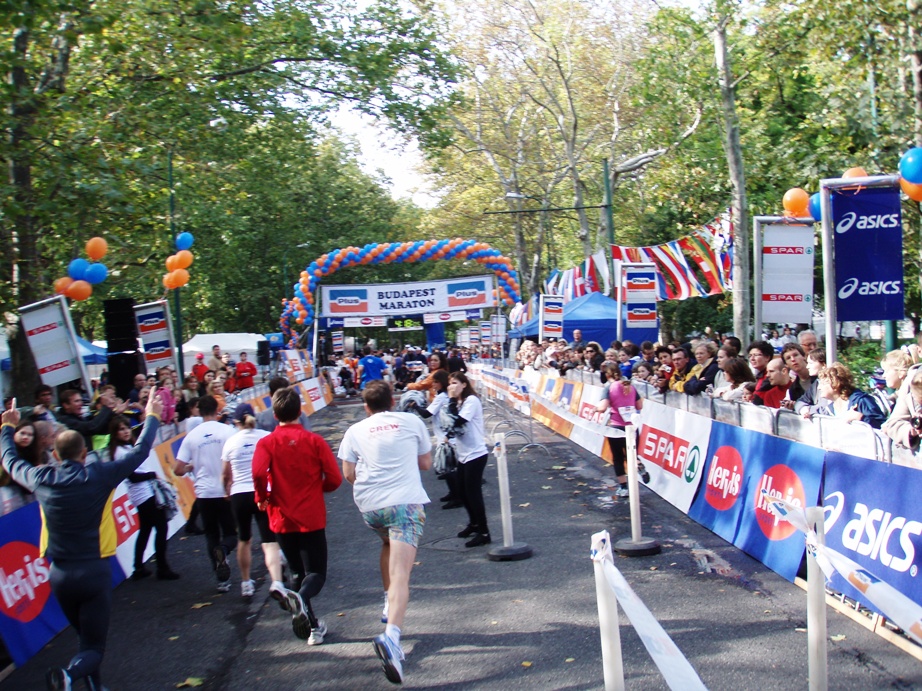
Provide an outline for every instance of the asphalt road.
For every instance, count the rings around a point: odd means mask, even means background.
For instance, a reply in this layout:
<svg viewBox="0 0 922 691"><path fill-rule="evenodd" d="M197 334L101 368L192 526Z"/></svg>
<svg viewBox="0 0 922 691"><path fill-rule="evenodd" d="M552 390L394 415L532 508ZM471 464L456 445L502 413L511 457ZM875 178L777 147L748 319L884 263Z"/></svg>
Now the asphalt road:
<svg viewBox="0 0 922 691"><path fill-rule="evenodd" d="M466 523L463 509L446 511L432 505L411 581L411 601L403 632L405 687L416 689L598 689L603 687L598 619L592 563L589 558L590 535L609 528L614 540L631 535L627 500L611 501L611 470L578 446L534 425L551 453L531 448L519 459L510 446L510 476L515 536L535 549L533 558L518 562L490 562L484 547L467 550L454 534ZM258 548L253 548L257 595L248 601L239 595L239 577L233 562L234 591L217 594L201 537L175 536L169 547L171 564L183 577L176 582L128 581L117 588L103 678L112 691L173 689L187 680L203 689L393 689L385 679L369 640L380 631L381 584L378 569L379 539L363 525L347 483L328 498L329 571L327 584L313 604L331 630L323 646L309 647L291 633L290 618L267 595L268 584ZM710 689L807 688L806 594L689 519L646 489L642 489L643 533L662 542L663 552L654 557L616 558L616 564ZM830 608L828 668L830 689L922 688L922 664ZM0 682L0 691L44 688L44 669L65 664L76 648L76 635L68 628L31 661ZM621 636L628 688L667 688L631 626L621 614ZM363 413L360 405L338 405L319 412L312 421L336 451L343 431ZM495 466L491 458L484 490L495 544L502 540ZM433 500L445 493L444 485L428 473L423 480Z"/></svg>

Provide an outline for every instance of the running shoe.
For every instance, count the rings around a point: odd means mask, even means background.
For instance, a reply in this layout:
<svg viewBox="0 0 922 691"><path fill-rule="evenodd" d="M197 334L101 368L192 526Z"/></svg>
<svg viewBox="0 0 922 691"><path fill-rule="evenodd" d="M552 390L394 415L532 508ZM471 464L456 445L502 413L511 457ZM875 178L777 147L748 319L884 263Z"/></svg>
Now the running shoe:
<svg viewBox="0 0 922 691"><path fill-rule="evenodd" d="M620 487L615 491L614 496L618 498L628 498L630 495L629 491L627 487L622 487L618 486Z"/></svg>
<svg viewBox="0 0 922 691"><path fill-rule="evenodd" d="M311 629L310 635L306 643L310 646L316 646L321 644L324 642L324 638L328 631L326 624L323 620L318 620L318 626Z"/></svg>
<svg viewBox="0 0 922 691"><path fill-rule="evenodd" d="M219 581L217 585L217 591L222 593L226 593L230 591L231 587L231 583L230 579L225 581Z"/></svg>
<svg viewBox="0 0 922 691"><path fill-rule="evenodd" d="M650 475L648 471L647 472L643 463L638 463L638 472L640 477L644 484L649 484L650 480Z"/></svg>
<svg viewBox="0 0 922 691"><path fill-rule="evenodd" d="M282 582L278 581L273 581L270 587L269 592L270 597L277 601L281 609L286 612L290 611L289 608L287 595L288 591Z"/></svg>
<svg viewBox="0 0 922 691"><path fill-rule="evenodd" d="M230 580L230 567L227 561L227 556L223 547L219 545L214 547L212 552L215 563L215 573L218 580L222 582Z"/></svg>
<svg viewBox="0 0 922 691"><path fill-rule="evenodd" d="M381 623L388 624L388 615L389 605L387 591L384 594L384 602L383 609L381 617Z"/></svg>
<svg viewBox="0 0 922 691"><path fill-rule="evenodd" d="M310 637L311 629L308 616L302 598L298 592L289 590L287 592L288 607L292 615L292 629L295 635L302 640L306 640Z"/></svg>
<svg viewBox="0 0 922 691"><path fill-rule="evenodd" d="M70 676L64 668L51 668L46 673L46 684L49 691L70 691L72 688Z"/></svg>
<svg viewBox="0 0 922 691"><path fill-rule="evenodd" d="M253 580L241 581L241 595L244 597L252 597L255 593L255 584Z"/></svg>
<svg viewBox="0 0 922 691"><path fill-rule="evenodd" d="M491 538L489 534L474 533L473 537L465 543L465 547L470 548L485 545L491 543Z"/></svg>
<svg viewBox="0 0 922 691"><path fill-rule="evenodd" d="M373 646L377 655L381 661L386 678L391 682L397 684L401 684L403 680L401 660L404 660L404 654L400 646L385 634L380 634L373 639Z"/></svg>

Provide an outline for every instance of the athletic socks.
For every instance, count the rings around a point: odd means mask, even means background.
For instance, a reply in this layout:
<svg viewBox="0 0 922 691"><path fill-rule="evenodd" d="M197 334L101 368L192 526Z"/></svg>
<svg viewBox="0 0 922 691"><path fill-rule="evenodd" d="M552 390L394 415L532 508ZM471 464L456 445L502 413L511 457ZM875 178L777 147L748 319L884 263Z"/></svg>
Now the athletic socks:
<svg viewBox="0 0 922 691"><path fill-rule="evenodd" d="M390 623L386 625L385 634L399 646L400 642L401 629L397 626Z"/></svg>

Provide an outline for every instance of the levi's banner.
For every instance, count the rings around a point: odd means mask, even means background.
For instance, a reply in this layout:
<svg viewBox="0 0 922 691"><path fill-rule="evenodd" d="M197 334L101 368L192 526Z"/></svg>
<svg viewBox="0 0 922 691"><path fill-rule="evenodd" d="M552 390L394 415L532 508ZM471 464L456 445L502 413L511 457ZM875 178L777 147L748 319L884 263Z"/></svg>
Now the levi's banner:
<svg viewBox="0 0 922 691"><path fill-rule="evenodd" d="M564 318L563 314L564 306L564 296L540 294L539 323L539 342L547 338L556 339L561 339L563 336Z"/></svg>
<svg viewBox="0 0 922 691"><path fill-rule="evenodd" d="M399 316L409 314L449 312L493 307L495 303L493 295L494 276L478 276L424 282L371 285L321 286L321 316Z"/></svg>
<svg viewBox="0 0 922 691"><path fill-rule="evenodd" d="M899 187L852 190L836 190L832 192L832 223L834 228L837 319L841 321L882 320L900 320L904 318L902 251L902 226Z"/></svg>
<svg viewBox="0 0 922 691"><path fill-rule="evenodd" d="M805 550L803 535L791 524L770 512L761 490L801 507L816 506L821 481L824 453L821 449L714 421L711 425L708 453L703 475L703 484L688 513L690 517L760 561L783 577L793 582Z"/></svg>
<svg viewBox="0 0 922 691"><path fill-rule="evenodd" d="M650 481L647 486L680 510L687 513L701 481L711 428L711 419L659 404L647 398L641 411L637 449L638 457L650 474Z"/></svg>
<svg viewBox="0 0 922 691"><path fill-rule="evenodd" d="M767 322L810 322L812 318L813 303L814 241L814 229L810 226L768 225L763 230L762 269L762 319Z"/></svg>
<svg viewBox="0 0 922 691"><path fill-rule="evenodd" d="M922 510L916 490L920 473L918 469L885 463L836 452L827 452L823 500L827 546L845 555L917 603L922 605L922 586L918 577L922 554ZM868 600L860 590L868 585L860 582L850 584L838 575L833 579L832 588L867 605Z"/></svg>

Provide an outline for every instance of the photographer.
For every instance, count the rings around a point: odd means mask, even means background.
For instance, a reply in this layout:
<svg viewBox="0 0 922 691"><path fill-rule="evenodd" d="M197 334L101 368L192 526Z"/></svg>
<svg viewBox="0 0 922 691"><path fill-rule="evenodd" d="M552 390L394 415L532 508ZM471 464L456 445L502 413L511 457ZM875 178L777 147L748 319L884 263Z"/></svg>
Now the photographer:
<svg viewBox="0 0 922 691"><path fill-rule="evenodd" d="M896 403L892 412L885 424L881 427L881 431L898 444L907 448L918 449L920 436L922 436L922 369L917 369L914 373L908 387L904 386L900 389Z"/></svg>

